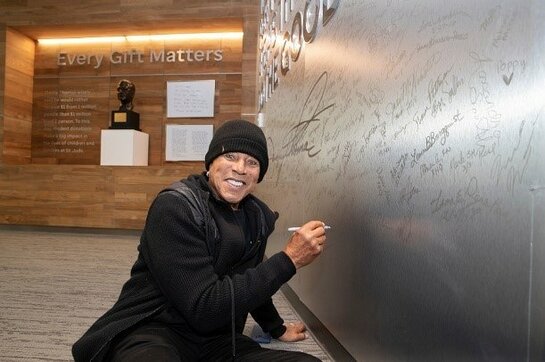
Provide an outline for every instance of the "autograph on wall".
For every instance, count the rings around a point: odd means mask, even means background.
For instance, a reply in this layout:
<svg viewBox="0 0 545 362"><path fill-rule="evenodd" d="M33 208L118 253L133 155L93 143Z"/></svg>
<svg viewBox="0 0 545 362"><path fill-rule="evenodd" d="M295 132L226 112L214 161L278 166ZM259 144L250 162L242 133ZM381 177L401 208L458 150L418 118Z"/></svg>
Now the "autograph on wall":
<svg viewBox="0 0 545 362"><path fill-rule="evenodd" d="M286 142L281 148L286 151L285 156L293 156L303 152L310 158L314 157L319 154L321 150L320 146L321 142L319 130L322 125L323 118L320 118L324 112L334 107L335 103L326 104L328 100L325 96L329 77L327 72L323 72L312 86L310 91L303 105L298 123L289 130L286 136Z"/></svg>

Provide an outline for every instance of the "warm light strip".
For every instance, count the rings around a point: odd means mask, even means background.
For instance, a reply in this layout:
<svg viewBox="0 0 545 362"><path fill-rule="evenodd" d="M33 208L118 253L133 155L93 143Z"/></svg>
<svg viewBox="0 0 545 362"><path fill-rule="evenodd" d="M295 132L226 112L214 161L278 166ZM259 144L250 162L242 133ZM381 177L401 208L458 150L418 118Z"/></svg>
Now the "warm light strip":
<svg viewBox="0 0 545 362"><path fill-rule="evenodd" d="M38 39L38 43L41 45L48 45L69 44L80 44L101 43L105 43L122 42L127 40L124 36L112 36L110 37L94 37L72 38L60 38L42 39Z"/></svg>
<svg viewBox="0 0 545 362"><path fill-rule="evenodd" d="M242 32L225 32L221 33L198 33L176 34L145 35L126 36L127 41L151 41L174 40L197 40L201 39L205 40L222 39L235 39L242 38L243 34Z"/></svg>
<svg viewBox="0 0 545 362"><path fill-rule="evenodd" d="M242 38L244 32L223 32L219 33L196 33L174 34L139 35L125 36L95 37L69 38L38 39L39 44L44 45L75 44L106 43L130 41L130 42L137 41L153 41L176 40L192 40L235 39Z"/></svg>

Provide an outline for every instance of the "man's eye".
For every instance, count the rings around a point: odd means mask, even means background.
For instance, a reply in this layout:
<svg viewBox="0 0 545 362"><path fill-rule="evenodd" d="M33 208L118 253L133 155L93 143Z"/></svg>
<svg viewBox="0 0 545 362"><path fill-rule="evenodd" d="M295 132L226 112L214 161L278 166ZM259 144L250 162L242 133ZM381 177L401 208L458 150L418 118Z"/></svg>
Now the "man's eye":
<svg viewBox="0 0 545 362"><path fill-rule="evenodd" d="M254 167L259 165L259 162L256 160L248 160L248 165Z"/></svg>
<svg viewBox="0 0 545 362"><path fill-rule="evenodd" d="M231 153L226 153L224 156L225 158L229 160L233 160L235 159L235 155Z"/></svg>

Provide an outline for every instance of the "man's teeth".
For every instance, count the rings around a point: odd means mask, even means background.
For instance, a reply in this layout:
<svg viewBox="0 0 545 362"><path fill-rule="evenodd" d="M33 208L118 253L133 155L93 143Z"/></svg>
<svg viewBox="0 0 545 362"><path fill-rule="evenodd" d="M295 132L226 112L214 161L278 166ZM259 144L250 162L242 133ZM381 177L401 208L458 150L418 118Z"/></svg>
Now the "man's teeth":
<svg viewBox="0 0 545 362"><path fill-rule="evenodd" d="M240 187L244 185L244 183L240 181L234 180L227 180L227 182L236 187Z"/></svg>

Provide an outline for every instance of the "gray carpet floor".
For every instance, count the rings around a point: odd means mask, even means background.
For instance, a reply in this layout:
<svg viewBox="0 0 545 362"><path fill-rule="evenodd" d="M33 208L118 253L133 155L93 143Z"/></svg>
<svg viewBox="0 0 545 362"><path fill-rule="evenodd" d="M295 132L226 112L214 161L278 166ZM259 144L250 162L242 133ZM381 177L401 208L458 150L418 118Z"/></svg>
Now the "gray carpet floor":
<svg viewBox="0 0 545 362"><path fill-rule="evenodd" d="M71 346L94 321L114 303L136 257L137 235L124 233L94 233L90 231L29 229L24 228L0 227L0 361L71 361ZM331 360L309 331L310 337L305 341L294 343L273 342L263 346L270 348L305 351L325 361ZM279 291L273 298L280 313L287 322L299 320L298 315ZM250 334L256 322L249 320L244 333Z"/></svg>

